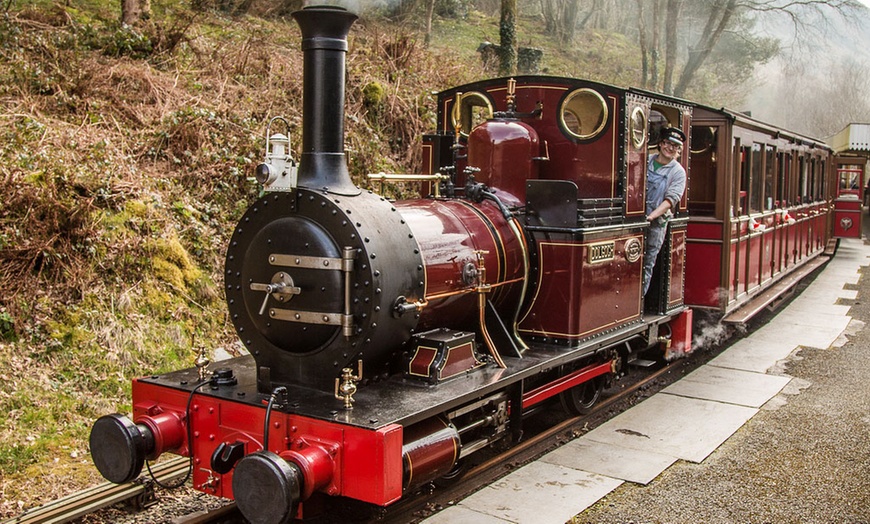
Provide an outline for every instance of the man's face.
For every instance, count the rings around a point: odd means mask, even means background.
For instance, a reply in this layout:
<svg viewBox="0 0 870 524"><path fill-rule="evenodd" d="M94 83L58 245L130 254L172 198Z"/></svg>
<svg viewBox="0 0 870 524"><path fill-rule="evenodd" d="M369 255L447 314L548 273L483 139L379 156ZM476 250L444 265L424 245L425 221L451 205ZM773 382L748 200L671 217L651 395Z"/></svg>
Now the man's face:
<svg viewBox="0 0 870 524"><path fill-rule="evenodd" d="M679 157L682 147L673 142L669 140L662 140L659 147L660 151L660 155L669 162L675 158Z"/></svg>

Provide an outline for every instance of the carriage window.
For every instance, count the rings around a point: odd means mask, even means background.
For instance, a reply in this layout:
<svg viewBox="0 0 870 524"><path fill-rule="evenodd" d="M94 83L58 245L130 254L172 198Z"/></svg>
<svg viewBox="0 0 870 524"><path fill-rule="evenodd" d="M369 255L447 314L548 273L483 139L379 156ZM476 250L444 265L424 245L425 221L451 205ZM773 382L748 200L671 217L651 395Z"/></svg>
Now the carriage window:
<svg viewBox="0 0 870 524"><path fill-rule="evenodd" d="M588 88L581 88L573 92L566 97L561 106L560 117L563 128L572 136L579 139L589 139L593 138L602 132L606 125L608 116L608 109L605 99L597 92Z"/></svg>
<svg viewBox="0 0 870 524"><path fill-rule="evenodd" d="M636 149L642 148L647 138L647 117L642 107L635 107L631 114L630 123L630 135L632 146Z"/></svg>
<svg viewBox="0 0 870 524"><path fill-rule="evenodd" d="M824 200L825 174L825 163L819 158L813 158L813 174L816 183L813 186L814 191L813 195L817 201Z"/></svg>
<svg viewBox="0 0 870 524"><path fill-rule="evenodd" d="M826 159L820 158L819 160L820 182L820 199L825 200L831 197L829 193L829 181L827 175L827 163Z"/></svg>
<svg viewBox="0 0 870 524"><path fill-rule="evenodd" d="M697 126L691 128L691 155L689 160L691 165L692 181L689 185L688 196L688 209L690 214L705 216L713 216L716 210L717 190L716 182L718 177L717 148L718 128L711 126Z"/></svg>
<svg viewBox="0 0 870 524"><path fill-rule="evenodd" d="M807 189L807 159L802 156L798 160L798 202L805 205L809 200L809 192Z"/></svg>
<svg viewBox="0 0 870 524"><path fill-rule="evenodd" d="M774 202L775 158L775 148L767 144L765 152L764 190L764 206L765 210L772 210L775 206Z"/></svg>
<svg viewBox="0 0 870 524"><path fill-rule="evenodd" d="M739 169L739 176L735 178L740 181L736 188L738 192L736 201L737 203L737 215L748 214L748 195L750 182L751 158L751 148L748 146L739 147L739 153L740 163L735 166Z"/></svg>
<svg viewBox="0 0 870 524"><path fill-rule="evenodd" d="M787 176L790 157L786 154L781 152L776 155L778 160L777 165L776 203L775 201L775 206L780 207L785 207L789 205L788 200L788 180Z"/></svg>
<svg viewBox="0 0 870 524"><path fill-rule="evenodd" d="M474 127L493 117L493 107L488 97L480 92L460 93L458 103L454 103L453 110L451 114L451 122L454 129L456 128L457 124L461 124L460 133L463 136L467 136Z"/></svg>
<svg viewBox="0 0 870 524"><path fill-rule="evenodd" d="M840 193L857 193L860 188L860 184L861 166L856 164L846 165L845 164L839 166L837 171L839 176L838 187Z"/></svg>
<svg viewBox="0 0 870 524"><path fill-rule="evenodd" d="M753 143L751 153L751 158L749 178L750 191L749 200L749 209L750 213L757 213L762 210L763 194L763 163L762 144L758 143Z"/></svg>

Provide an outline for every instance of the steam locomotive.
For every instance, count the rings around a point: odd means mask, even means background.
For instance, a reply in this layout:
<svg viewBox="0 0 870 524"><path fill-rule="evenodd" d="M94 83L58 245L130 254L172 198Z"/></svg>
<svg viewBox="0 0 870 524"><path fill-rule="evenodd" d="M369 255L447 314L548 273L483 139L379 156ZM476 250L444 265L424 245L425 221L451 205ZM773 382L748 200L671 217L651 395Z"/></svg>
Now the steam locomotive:
<svg viewBox="0 0 870 524"><path fill-rule="evenodd" d="M648 92L565 78L534 76L487 80L438 93L438 130L423 137L424 175L371 175L373 187L402 180L421 184L421 197L397 201L352 184L344 153L344 84L347 35L357 16L338 7L308 7L292 15L302 30L304 92L302 152L298 164L290 154L285 135L267 133L267 159L256 171L265 191L240 220L229 243L224 276L230 318L249 355L225 361L213 373L199 367L133 380L133 418L115 413L99 418L89 438L94 464L109 481L121 483L139 476L144 463L168 452L191 457L194 488L234 500L252 522L281 523L304 516L329 497L343 497L386 507L417 487L453 472L462 459L495 443L520 440L525 414L558 397L570 411L583 413L645 350L667 360L692 352L693 310L707 311L727 320L811 266L830 240L832 172L825 144L768 126L738 114ZM647 297L641 294L647 158L661 128L680 127L690 136L680 162L689 169L690 185L668 232Z"/></svg>

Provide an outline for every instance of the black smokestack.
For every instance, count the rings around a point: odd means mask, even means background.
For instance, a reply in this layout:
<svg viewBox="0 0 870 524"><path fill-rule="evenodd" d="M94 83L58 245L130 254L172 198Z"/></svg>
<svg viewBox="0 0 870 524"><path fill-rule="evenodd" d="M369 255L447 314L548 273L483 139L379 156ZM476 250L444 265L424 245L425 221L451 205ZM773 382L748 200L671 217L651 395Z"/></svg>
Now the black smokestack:
<svg viewBox="0 0 870 524"><path fill-rule="evenodd" d="M348 47L347 35L357 16L340 7L328 6L312 6L293 13L293 17L301 27L304 58L303 79L303 128L302 151L298 173L298 186L318 190L326 188L332 192L347 195L360 193L349 177L344 150L345 60Z"/></svg>

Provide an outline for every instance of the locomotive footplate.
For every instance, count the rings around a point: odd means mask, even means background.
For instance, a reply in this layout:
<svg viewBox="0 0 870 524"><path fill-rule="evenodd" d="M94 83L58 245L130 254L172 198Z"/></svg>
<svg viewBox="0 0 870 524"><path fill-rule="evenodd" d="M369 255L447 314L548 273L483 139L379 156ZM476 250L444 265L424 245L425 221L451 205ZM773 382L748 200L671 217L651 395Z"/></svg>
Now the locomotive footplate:
<svg viewBox="0 0 870 524"><path fill-rule="evenodd" d="M522 358L505 358L506 369L491 364L478 368L440 384L428 385L414 379L396 375L386 380L361 382L354 397L353 409L345 409L343 402L335 398L332 393L295 386L287 386L287 403L275 409L285 413L372 430L391 424L407 426L444 413L486 395L501 391L525 379L564 365L571 364L621 343L635 336L643 336L651 327L671 320L671 316L647 317L642 322L630 325L572 347L534 343ZM230 370L238 383L200 385L197 368L193 368L142 378L137 382L189 392L197 388L196 394L265 409L268 396L257 392L255 366L253 356L243 356L212 364L214 370ZM221 371L221 376L226 376L228 371Z"/></svg>

